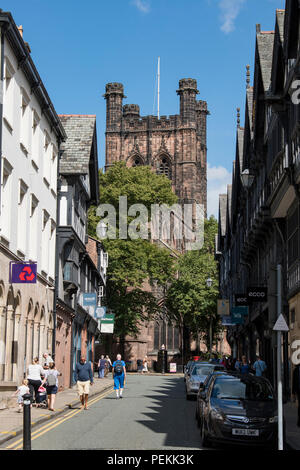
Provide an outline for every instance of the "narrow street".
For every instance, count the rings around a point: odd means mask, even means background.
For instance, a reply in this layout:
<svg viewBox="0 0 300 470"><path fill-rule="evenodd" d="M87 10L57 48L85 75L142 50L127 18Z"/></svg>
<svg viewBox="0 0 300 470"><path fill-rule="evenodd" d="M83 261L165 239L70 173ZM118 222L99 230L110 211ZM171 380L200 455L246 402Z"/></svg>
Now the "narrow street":
<svg viewBox="0 0 300 470"><path fill-rule="evenodd" d="M92 399L88 411L72 411L74 416L51 429L51 423L42 426L41 433L35 427L32 439L32 450L38 450L85 450L89 449L98 450L147 450L170 450L174 449L189 450L200 449L200 439L195 417L195 401L186 401L184 383L182 377L146 376L130 375L124 390L124 398L116 401L114 392L109 392L101 399ZM17 448L18 444L13 447L10 441L10 448Z"/></svg>

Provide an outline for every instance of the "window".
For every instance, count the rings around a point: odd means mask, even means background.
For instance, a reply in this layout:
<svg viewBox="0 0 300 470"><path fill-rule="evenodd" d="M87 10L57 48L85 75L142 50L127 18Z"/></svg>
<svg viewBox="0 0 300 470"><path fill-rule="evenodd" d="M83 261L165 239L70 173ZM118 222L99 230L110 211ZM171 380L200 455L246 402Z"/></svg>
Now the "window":
<svg viewBox="0 0 300 470"><path fill-rule="evenodd" d="M51 163L50 164L51 168L50 170L51 176L51 180L50 182L52 191L56 194L57 188L57 151L54 145L52 147Z"/></svg>
<svg viewBox="0 0 300 470"><path fill-rule="evenodd" d="M164 175L170 179L171 179L171 171L169 159L166 157L162 157L159 164L157 172L159 174Z"/></svg>
<svg viewBox="0 0 300 470"><path fill-rule="evenodd" d="M13 169L9 162L4 157L2 160L3 164L2 171L2 194L1 201L2 205L1 209L1 233L9 242L11 231L11 215L12 193L12 178L11 174Z"/></svg>
<svg viewBox="0 0 300 470"><path fill-rule="evenodd" d="M35 109L32 112L32 160L38 168L39 164L40 143L40 141L41 137L39 124L40 122L40 118Z"/></svg>
<svg viewBox="0 0 300 470"><path fill-rule="evenodd" d="M179 329L171 324L167 324L161 319L155 322L154 327L154 350L157 350L161 348L162 344L164 344L168 350L173 351L179 349Z"/></svg>
<svg viewBox="0 0 300 470"><path fill-rule="evenodd" d="M15 83L14 76L15 72L14 68L7 57L5 57L4 74L5 83L4 88L4 119L11 132L13 128L14 95L15 87Z"/></svg>
<svg viewBox="0 0 300 470"><path fill-rule="evenodd" d="M43 210L42 217L42 243L41 250L42 254L41 267L42 271L47 275L48 273L49 251L49 238L50 240L49 222L50 216L46 210Z"/></svg>
<svg viewBox="0 0 300 470"><path fill-rule="evenodd" d="M51 178L51 140L49 135L47 131L45 131L44 136L44 146L43 167L43 174L44 180L47 186L49 187Z"/></svg>
<svg viewBox="0 0 300 470"><path fill-rule="evenodd" d="M56 225L55 221L51 218L50 225L50 237L49 258L49 275L54 281L55 273L55 256L56 236Z"/></svg>
<svg viewBox="0 0 300 470"><path fill-rule="evenodd" d="M31 133L29 127L31 110L29 105L30 99L26 91L22 86L21 88L21 128L20 141L21 147L24 152L26 155L29 153L30 139L29 137Z"/></svg>
<svg viewBox="0 0 300 470"><path fill-rule="evenodd" d="M39 201L38 200L34 195L35 194L31 194L30 211L30 237L29 252L29 256L32 261L37 261L37 255L38 255L37 251L38 245L37 247L38 241L38 205Z"/></svg>
<svg viewBox="0 0 300 470"><path fill-rule="evenodd" d="M137 156L133 158L133 161L132 166L134 167L138 166L142 166L143 164L143 163L142 159L138 156Z"/></svg>
<svg viewBox="0 0 300 470"><path fill-rule="evenodd" d="M19 181L19 189L18 210L18 214L17 237L17 245L18 249L21 253L20 254L25 256L26 249L27 227L27 193L28 187L24 181L21 178Z"/></svg>

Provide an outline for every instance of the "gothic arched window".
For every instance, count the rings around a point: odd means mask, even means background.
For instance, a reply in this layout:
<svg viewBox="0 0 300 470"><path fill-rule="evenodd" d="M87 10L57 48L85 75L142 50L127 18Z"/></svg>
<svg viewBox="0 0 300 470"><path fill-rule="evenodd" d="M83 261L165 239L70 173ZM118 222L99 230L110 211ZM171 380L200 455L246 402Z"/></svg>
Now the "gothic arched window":
<svg viewBox="0 0 300 470"><path fill-rule="evenodd" d="M170 179L171 179L171 166L168 158L163 156L164 157L161 157L158 168L158 174L164 175Z"/></svg>
<svg viewBox="0 0 300 470"><path fill-rule="evenodd" d="M139 156L135 156L134 158L133 156L132 163L132 167L141 166L143 165L143 161L142 160Z"/></svg>

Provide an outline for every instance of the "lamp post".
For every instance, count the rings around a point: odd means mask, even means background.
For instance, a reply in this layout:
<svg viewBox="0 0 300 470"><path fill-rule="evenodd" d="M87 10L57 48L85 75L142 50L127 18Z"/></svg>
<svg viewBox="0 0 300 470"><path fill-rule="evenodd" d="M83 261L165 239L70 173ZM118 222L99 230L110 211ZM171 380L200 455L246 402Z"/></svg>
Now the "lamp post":
<svg viewBox="0 0 300 470"><path fill-rule="evenodd" d="M246 211L246 219L247 217L246 225L246 229L248 226L248 216L249 218L248 211L248 196L249 190L254 180L254 176L250 171L249 169L245 169L241 174L241 180L242 184L245 189L247 194Z"/></svg>
<svg viewBox="0 0 300 470"><path fill-rule="evenodd" d="M209 336L209 342L210 348L209 346L210 354L210 360L212 357L212 314L210 314L210 319ZM206 280L206 284L209 290L211 287L213 282L211 278L209 278Z"/></svg>

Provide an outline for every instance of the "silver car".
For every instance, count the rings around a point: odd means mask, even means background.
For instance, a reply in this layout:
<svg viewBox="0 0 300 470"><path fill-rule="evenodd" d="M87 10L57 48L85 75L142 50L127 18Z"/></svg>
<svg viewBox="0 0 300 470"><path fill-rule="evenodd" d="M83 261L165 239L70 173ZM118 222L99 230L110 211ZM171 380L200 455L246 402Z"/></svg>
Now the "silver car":
<svg viewBox="0 0 300 470"><path fill-rule="evenodd" d="M195 397L197 396L200 384L204 382L208 375L215 371L221 371L226 370L224 366L220 364L209 363L205 362L196 362L190 369L188 374L186 378L186 396L187 400L194 396Z"/></svg>

